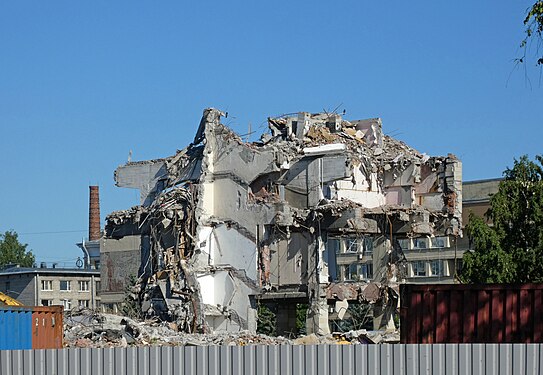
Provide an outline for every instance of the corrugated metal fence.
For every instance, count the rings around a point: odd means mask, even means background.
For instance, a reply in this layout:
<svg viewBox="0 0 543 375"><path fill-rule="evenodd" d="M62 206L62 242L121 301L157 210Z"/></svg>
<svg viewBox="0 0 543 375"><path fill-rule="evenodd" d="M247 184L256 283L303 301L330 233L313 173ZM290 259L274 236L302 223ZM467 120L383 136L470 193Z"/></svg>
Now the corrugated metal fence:
<svg viewBox="0 0 543 375"><path fill-rule="evenodd" d="M223 375L254 374L260 375L277 374L285 375L314 374L328 374L332 375L351 374L363 375L398 374L541 374L543 355L543 346L538 344L398 344L394 345L364 345L262 346L156 347L89 349L13 350L0 351L0 375L23 374L65 374L78 375L127 374L138 375L187 374L196 375L219 374Z"/></svg>
<svg viewBox="0 0 543 375"><path fill-rule="evenodd" d="M426 344L439 343L543 343L543 284L485 284L481 285L463 284L401 284L400 288L401 342L407 344L422 343Z"/></svg>

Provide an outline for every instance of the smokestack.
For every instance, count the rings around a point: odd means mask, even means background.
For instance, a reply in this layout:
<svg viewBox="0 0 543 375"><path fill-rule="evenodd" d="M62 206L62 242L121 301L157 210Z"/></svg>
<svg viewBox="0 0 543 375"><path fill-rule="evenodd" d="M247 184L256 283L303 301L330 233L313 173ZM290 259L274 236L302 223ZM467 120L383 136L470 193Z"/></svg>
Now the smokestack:
<svg viewBox="0 0 543 375"><path fill-rule="evenodd" d="M100 214L99 191L99 186L89 186L90 191L89 200L89 241L99 240L101 236L100 227Z"/></svg>

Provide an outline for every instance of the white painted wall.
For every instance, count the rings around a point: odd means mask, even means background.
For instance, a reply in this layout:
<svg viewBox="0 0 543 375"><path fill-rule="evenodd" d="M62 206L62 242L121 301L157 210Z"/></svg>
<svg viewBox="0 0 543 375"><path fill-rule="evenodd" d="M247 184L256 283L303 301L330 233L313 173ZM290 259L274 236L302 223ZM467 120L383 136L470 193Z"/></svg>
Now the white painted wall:
<svg viewBox="0 0 543 375"><path fill-rule="evenodd" d="M352 169L352 177L336 181L329 185L332 199L348 199L360 204L368 208L373 208L381 206L386 203L385 197L382 191L380 191L377 181L377 174L373 173L371 174L371 178L368 180L357 165Z"/></svg>
<svg viewBox="0 0 543 375"><path fill-rule="evenodd" d="M201 198L199 202L198 207L200 210L199 215L201 215L201 220L206 220L214 214L214 184L211 182L202 182L201 185Z"/></svg>
<svg viewBox="0 0 543 375"><path fill-rule="evenodd" d="M216 266L223 265L229 265L239 270L244 270L249 278L257 281L257 251L256 244L233 228L228 229L227 225L221 225L214 228L210 236L210 248L212 264Z"/></svg>
<svg viewBox="0 0 543 375"><path fill-rule="evenodd" d="M203 303L207 305L215 306L219 305L235 311L241 319L247 321L249 325L254 324L255 312L250 306L249 296L255 292L243 282L237 278L232 276L228 270L217 271L212 274L202 274L197 277L200 287ZM206 315L206 322L212 326L213 331L233 331L241 329L234 319L228 319L223 316L213 315Z"/></svg>

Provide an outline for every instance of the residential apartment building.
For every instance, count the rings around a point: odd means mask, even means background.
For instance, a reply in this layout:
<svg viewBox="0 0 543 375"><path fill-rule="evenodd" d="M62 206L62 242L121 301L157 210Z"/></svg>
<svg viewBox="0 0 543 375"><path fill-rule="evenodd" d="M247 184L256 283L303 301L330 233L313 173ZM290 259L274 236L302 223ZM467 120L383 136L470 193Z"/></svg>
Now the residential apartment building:
<svg viewBox="0 0 543 375"><path fill-rule="evenodd" d="M406 276L408 282L433 283L449 283L454 281L455 272L459 269L458 265L461 260L464 250L458 248L457 238L452 237L442 236L440 237L424 237L409 239L400 239L399 242L407 261Z"/></svg>
<svg viewBox="0 0 543 375"><path fill-rule="evenodd" d="M407 261L406 274L406 281L410 283L455 283L455 275L461 271L463 253L472 248L465 230L463 237L456 238L452 236L408 238L398 240ZM470 212L482 218L489 208L491 195L497 193L501 178L470 181L463 182L462 187L463 198L462 203L462 222L464 227L469 221Z"/></svg>
<svg viewBox="0 0 543 375"><path fill-rule="evenodd" d="M0 270L0 291L28 306L41 306L62 305L67 311L77 306L95 309L100 306L100 299L96 293L100 288L100 271L91 269L45 268L29 268L14 266Z"/></svg>

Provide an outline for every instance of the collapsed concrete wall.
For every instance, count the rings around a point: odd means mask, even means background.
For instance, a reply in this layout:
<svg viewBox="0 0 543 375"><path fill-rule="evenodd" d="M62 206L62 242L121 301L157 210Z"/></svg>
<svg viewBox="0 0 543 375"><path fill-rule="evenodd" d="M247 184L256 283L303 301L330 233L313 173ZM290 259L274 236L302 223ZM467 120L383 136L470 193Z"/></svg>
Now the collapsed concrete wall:
<svg viewBox="0 0 543 375"><path fill-rule="evenodd" d="M402 280L403 255L398 239L422 236L461 235L461 163L455 156L429 157L384 134L380 119L347 121L337 114L305 114L268 119L270 133L264 134L258 142L247 143L219 121L225 114L215 109L206 109L192 144L168 158L146 162L129 163L116 169L115 178L118 186L139 188L142 204L125 211L113 212L107 217L106 238L120 238L137 234L148 241L148 251L142 251L140 274L137 292L143 314L177 322L178 329L190 332L220 330L256 329L256 300L278 300L303 299L309 303L307 318L307 333L327 333L330 308L345 309L349 302L370 302L392 307L396 283Z"/></svg>

